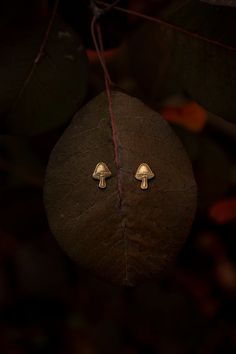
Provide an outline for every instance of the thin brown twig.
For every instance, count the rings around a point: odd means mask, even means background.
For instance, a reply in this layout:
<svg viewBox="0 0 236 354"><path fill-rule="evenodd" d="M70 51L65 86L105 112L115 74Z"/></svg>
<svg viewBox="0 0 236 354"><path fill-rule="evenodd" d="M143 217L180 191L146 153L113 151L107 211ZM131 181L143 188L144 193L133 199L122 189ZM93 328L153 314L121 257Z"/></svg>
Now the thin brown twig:
<svg viewBox="0 0 236 354"><path fill-rule="evenodd" d="M97 53L102 67L104 72L104 76L105 86L108 103L108 109L110 118L114 148L114 154L115 162L118 172L118 190L120 202L122 201L121 196L122 190L119 175L120 164L119 151L116 126L115 117L113 106L111 90L111 85L113 85L106 64L104 56L104 49L101 30L100 25L96 22L98 18L94 15L91 25L91 30L92 36ZM96 31L98 36L98 43L96 36Z"/></svg>
<svg viewBox="0 0 236 354"><path fill-rule="evenodd" d="M44 49L48 40L49 35L55 18L57 11L59 3L60 0L56 0L52 13L48 26L46 31L42 42L37 56L36 57L34 62L36 65L44 53Z"/></svg>
<svg viewBox="0 0 236 354"><path fill-rule="evenodd" d="M102 38L102 34L101 27L99 23L96 24L96 28L98 35L98 39L101 52L101 56L102 56L104 61L105 61L104 54L104 47Z"/></svg>
<svg viewBox="0 0 236 354"><path fill-rule="evenodd" d="M120 165L118 148L117 137L117 133L116 129L115 118L113 108L111 91L110 82L107 76L107 74L104 70L104 77L106 90L106 94L108 99L109 107L109 112L111 120L112 130L114 145L114 152L116 165L119 170ZM104 61L105 61L104 54L104 49L102 37L101 29L99 24L97 24L97 29L99 44L101 51L101 56L102 56ZM119 190L121 191L120 187L119 185Z"/></svg>
<svg viewBox="0 0 236 354"><path fill-rule="evenodd" d="M105 11L108 12L114 8L121 0L116 0L114 3L110 4L106 4L106 5L103 10L107 10ZM95 4L99 4L100 2L101 1L94 0Z"/></svg>
<svg viewBox="0 0 236 354"><path fill-rule="evenodd" d="M178 26L165 21L157 17L153 17L133 10L124 9L124 8L116 6L114 6L113 9L122 12L139 17L152 22L157 23L171 29L184 34L205 42L209 44L215 45L224 49L230 50L232 51L236 51L236 48L213 39L208 38L193 32L191 32L182 28ZM108 4L103 1L99 0L96 0L96 3L100 5L104 6L104 8L108 7Z"/></svg>
<svg viewBox="0 0 236 354"><path fill-rule="evenodd" d="M91 32L95 48L99 59L104 72L105 77L106 77L109 82L109 84L112 84L112 82L107 68L106 65L104 58L103 54L102 56L97 42L96 35L96 30L95 32L96 27L96 23L97 19L96 16L94 16L91 23Z"/></svg>
<svg viewBox="0 0 236 354"><path fill-rule="evenodd" d="M116 123L115 114L113 108L112 94L109 80L105 71L104 72L104 77L105 81L106 93L108 101L108 108L110 119L111 124L112 136L114 147L114 157L117 170L117 185L119 200L119 207L122 211L122 185L120 176L121 170L120 171L121 166L119 152L119 146L117 130ZM123 231L124 247L125 260L124 261L124 277L126 282L129 283L128 270L128 246L127 237L125 233L126 226L124 225ZM104 48L103 44L101 28L98 23L96 27L97 30L99 45L101 52L101 56L105 64L104 52Z"/></svg>
<svg viewBox="0 0 236 354"><path fill-rule="evenodd" d="M117 169L119 175L120 164L119 151L117 137L117 131L115 119L115 114L114 114L112 98L111 89L111 82L109 74L106 67L104 55L104 49L101 30L99 23L96 27L98 36L99 46L97 45L99 51L98 55L99 54L105 66L104 75L104 79L105 83L106 93L108 101L108 107L111 124L113 141L114 145L114 156ZM118 177L118 190L120 198L120 203L121 201L121 195L122 191L119 176Z"/></svg>
<svg viewBox="0 0 236 354"><path fill-rule="evenodd" d="M60 0L56 0L53 9L47 28L42 41L38 52L34 60L33 64L29 73L20 90L13 104L12 109L13 110L24 91L28 85L30 81L41 58L44 54L44 50L47 43L50 32L56 15L59 3Z"/></svg>

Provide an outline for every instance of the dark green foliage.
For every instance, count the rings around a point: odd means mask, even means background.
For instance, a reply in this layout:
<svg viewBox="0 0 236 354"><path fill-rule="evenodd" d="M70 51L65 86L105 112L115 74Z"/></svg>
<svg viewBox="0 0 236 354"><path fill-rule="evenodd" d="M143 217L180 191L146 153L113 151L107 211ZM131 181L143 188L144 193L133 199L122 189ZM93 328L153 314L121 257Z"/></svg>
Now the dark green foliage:
<svg viewBox="0 0 236 354"><path fill-rule="evenodd" d="M135 92L154 108L158 108L160 103L171 95L179 93L187 95L210 111L228 120L235 122L236 118L236 103L235 99L236 85L236 39L235 32L236 12L230 8L217 8L198 1L189 1L178 0L169 2L158 11L153 10L151 15L160 19L162 23L152 23L144 20L138 29L134 31L125 41L117 58L113 62L126 63L127 72L131 79L136 83ZM130 85L125 76L120 82L121 87L130 89ZM121 74L116 73L119 81Z"/></svg>
<svg viewBox="0 0 236 354"><path fill-rule="evenodd" d="M9 23L3 26L0 33L1 50L0 65L0 74L1 78L0 89L0 125L2 132L26 134L35 134L50 130L65 123L72 115L81 103L85 95L87 87L88 67L86 55L81 40L75 32L59 18L55 19L44 48L41 54L37 59L48 24L49 18L41 20Z"/></svg>

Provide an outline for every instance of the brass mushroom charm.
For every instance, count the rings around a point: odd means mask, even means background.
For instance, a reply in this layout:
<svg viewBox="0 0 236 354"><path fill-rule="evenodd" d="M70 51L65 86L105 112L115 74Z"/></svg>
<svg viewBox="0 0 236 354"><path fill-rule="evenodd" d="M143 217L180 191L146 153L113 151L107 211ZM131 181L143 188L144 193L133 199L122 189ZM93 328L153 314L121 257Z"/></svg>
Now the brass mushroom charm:
<svg viewBox="0 0 236 354"><path fill-rule="evenodd" d="M154 174L150 168L148 164L145 163L141 163L136 172L135 177L136 179L141 181L141 186L140 186L142 190L144 190L148 189L148 180L154 178L155 175Z"/></svg>
<svg viewBox="0 0 236 354"><path fill-rule="evenodd" d="M99 180L99 188L104 189L106 188L106 178L108 178L110 177L112 173L111 172L107 166L104 162L99 162L96 166L94 171L93 174L93 178L97 180Z"/></svg>

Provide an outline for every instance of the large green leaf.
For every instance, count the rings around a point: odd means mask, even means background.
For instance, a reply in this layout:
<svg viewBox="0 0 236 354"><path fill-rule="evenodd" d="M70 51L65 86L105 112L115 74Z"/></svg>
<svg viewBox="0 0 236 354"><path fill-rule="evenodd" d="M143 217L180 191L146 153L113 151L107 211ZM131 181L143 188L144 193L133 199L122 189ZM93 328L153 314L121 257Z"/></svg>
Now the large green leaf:
<svg viewBox="0 0 236 354"><path fill-rule="evenodd" d="M234 9L226 7L215 7L197 0L186 1L175 0L167 3L166 7L157 13L153 11L152 15L157 16L162 20L158 23L146 22L130 35L125 42L121 51L121 58L129 62L128 70L138 86L138 94L153 107L157 108L161 100L175 93L185 93L205 107L210 111L231 121L236 121L236 102L235 98L236 86L236 38L235 33L236 13Z"/></svg>
<svg viewBox="0 0 236 354"><path fill-rule="evenodd" d="M85 95L87 87L88 65L86 55L80 37L57 16L54 21L43 52L38 61L34 63L36 59L48 25L48 19L32 22L27 21L22 23L15 20L1 26L0 39L1 50L0 63L0 127L8 133L19 133L34 134L50 130L67 121L77 109Z"/></svg>

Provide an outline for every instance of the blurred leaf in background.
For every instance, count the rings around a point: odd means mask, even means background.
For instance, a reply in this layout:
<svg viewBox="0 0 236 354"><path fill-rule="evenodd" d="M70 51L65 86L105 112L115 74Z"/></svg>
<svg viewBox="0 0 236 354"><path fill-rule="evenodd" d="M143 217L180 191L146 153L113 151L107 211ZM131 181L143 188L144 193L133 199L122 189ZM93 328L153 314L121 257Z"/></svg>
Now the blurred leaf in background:
<svg viewBox="0 0 236 354"><path fill-rule="evenodd" d="M230 8L217 8L198 1L177 0L169 2L160 9L152 10L152 17L157 17L157 22L145 20L134 30L130 32L120 49L118 55L114 57L114 66L120 67L121 63L125 63L125 70L121 71L126 75L125 81L119 73L114 72L114 80L122 87L130 91L130 86L126 86L127 76L136 84L132 92L144 99L151 107L158 109L161 101L175 94L185 94L209 111L214 113L228 120L236 122L236 107L234 97L236 78L236 53L235 30L236 12Z"/></svg>
<svg viewBox="0 0 236 354"><path fill-rule="evenodd" d="M88 66L86 55L80 37L58 17L53 18L52 26L48 28L51 14L45 17L37 13L36 17L24 13L22 17L18 14L14 15L14 6L13 13L8 14L7 20L2 22L0 37L1 46L0 71L1 78L0 93L0 127L2 132L24 134L37 134L56 128L69 120L81 103L85 96L87 88ZM6 5L6 14L10 7Z"/></svg>
<svg viewBox="0 0 236 354"><path fill-rule="evenodd" d="M225 6L236 7L236 1L234 0L200 0L208 3L209 3L213 5Z"/></svg>

